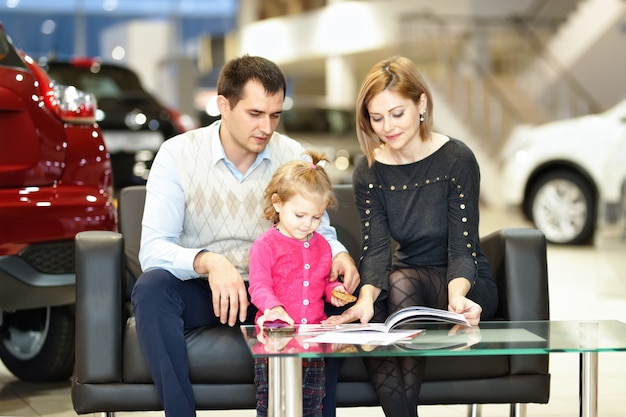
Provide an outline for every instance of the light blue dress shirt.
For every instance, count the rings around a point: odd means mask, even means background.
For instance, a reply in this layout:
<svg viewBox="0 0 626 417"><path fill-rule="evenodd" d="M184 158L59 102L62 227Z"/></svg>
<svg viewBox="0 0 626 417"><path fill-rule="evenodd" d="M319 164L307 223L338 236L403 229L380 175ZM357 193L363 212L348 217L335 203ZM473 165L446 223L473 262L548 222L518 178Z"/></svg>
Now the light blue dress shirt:
<svg viewBox="0 0 626 417"><path fill-rule="evenodd" d="M143 271L157 268L166 269L181 280L196 278L200 275L193 270L193 263L196 255L207 248L186 248L179 245L184 220L185 204L185 197L177 169L176 157L188 132L164 142L153 163L147 184L147 191L142 226L141 243L139 257ZM211 140L212 155L211 164L224 163L230 172L241 184L265 159L272 160L267 147L258 156L246 174L241 172L227 158L219 136L219 121L209 126L198 129L194 134L203 136L203 140ZM334 256L341 252L347 252L346 248L337 240L336 231L330 224L329 216L326 212L317 231L328 240Z"/></svg>

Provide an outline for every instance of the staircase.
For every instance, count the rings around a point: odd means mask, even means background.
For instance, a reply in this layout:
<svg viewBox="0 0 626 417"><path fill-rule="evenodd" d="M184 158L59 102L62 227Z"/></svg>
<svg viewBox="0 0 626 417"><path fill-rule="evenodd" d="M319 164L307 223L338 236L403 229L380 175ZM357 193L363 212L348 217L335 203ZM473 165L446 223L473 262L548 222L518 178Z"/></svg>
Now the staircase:
<svg viewBox="0 0 626 417"><path fill-rule="evenodd" d="M449 109L447 118L442 120L440 112L434 120L442 124L440 131L447 132L448 125L465 125L470 136L469 140L480 145L486 156L496 156L511 131L517 124L536 124L546 120L543 114L537 110L536 105L515 82L510 63L502 64L510 70L497 72L492 69L491 61L500 59L491 55L493 47L490 43L493 39L482 37L477 41L473 27L461 29L453 28L448 22L430 14L412 15L401 22L403 43L401 49L401 54L411 58L428 79L432 89L437 91ZM515 58L520 61L529 60L518 53ZM435 102L435 113L442 104L442 100ZM487 51L480 57L476 50ZM449 117L455 117L455 122L451 121Z"/></svg>
<svg viewBox="0 0 626 417"><path fill-rule="evenodd" d="M602 102L593 98L589 92L595 90L594 83L606 85L606 78L597 76L602 73L609 75L607 71L597 69L604 68L611 69L618 65L622 70L613 70L613 74L624 74L626 70L626 62L622 63L623 59L615 59L616 55L624 55L624 31L619 29L626 14L626 3L622 0L583 0L569 17L545 45L539 45L538 53L533 63L517 75L517 84L524 87L529 95L554 119L570 118L586 114L599 112L616 103L616 100L607 99ZM607 34L613 31L618 32L614 46L610 45ZM626 92L623 88L615 97L619 98ZM529 32L529 41L536 41Z"/></svg>

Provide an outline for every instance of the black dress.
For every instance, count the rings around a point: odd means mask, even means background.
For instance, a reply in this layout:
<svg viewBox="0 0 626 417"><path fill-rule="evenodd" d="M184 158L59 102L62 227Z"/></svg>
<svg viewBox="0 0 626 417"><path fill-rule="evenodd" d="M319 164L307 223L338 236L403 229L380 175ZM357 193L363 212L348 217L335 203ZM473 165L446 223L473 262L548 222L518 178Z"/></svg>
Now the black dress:
<svg viewBox="0 0 626 417"><path fill-rule="evenodd" d="M356 204L361 222L362 242L359 270L362 284L371 284L383 290L374 306L373 322L381 322L392 312L409 305L419 305L447 309L447 283L457 277L467 278L472 285L467 297L482 306L481 318L493 317L497 307L497 289L486 260L480 248L478 235L480 174L477 162L471 150L459 140L450 139L434 153L420 161L402 165L388 165L377 161L369 168L365 157L357 164L353 177ZM416 417L418 400L426 362L426 357L378 357L365 359L366 368L383 410L388 417ZM392 258L391 244L398 244Z"/></svg>
<svg viewBox="0 0 626 417"><path fill-rule="evenodd" d="M497 290L486 259L480 248L478 231L480 175L477 162L472 152L463 142L452 138L426 159L403 165L388 165L376 161L371 168L367 166L367 162L364 157L356 167L353 179L356 202L361 222L362 244L359 270L362 284L371 284L383 290L380 298L385 298L388 292L390 271L403 268L429 267L441 270L447 281L457 277L467 277L472 286L468 297L483 307L482 319L492 317L497 307ZM390 257L392 240L398 243L394 256Z"/></svg>

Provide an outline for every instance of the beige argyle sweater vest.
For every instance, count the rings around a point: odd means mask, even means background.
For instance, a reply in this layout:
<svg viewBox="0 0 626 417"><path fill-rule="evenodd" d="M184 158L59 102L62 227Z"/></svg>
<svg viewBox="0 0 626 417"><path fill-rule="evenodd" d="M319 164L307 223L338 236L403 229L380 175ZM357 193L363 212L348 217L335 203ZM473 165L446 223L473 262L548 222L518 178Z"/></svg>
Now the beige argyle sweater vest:
<svg viewBox="0 0 626 417"><path fill-rule="evenodd" d="M202 248L225 255L236 267L246 280L249 268L249 251L254 240L271 226L270 222L263 218L263 198L264 190L275 170L281 165L300 156L302 152L302 146L290 138L275 133L268 145L270 159L265 159L241 183L230 173L223 160L214 165L212 164L211 141L216 138L212 135L191 135L190 140L186 141L177 160L181 182L185 196L185 215L180 245L189 248Z"/></svg>

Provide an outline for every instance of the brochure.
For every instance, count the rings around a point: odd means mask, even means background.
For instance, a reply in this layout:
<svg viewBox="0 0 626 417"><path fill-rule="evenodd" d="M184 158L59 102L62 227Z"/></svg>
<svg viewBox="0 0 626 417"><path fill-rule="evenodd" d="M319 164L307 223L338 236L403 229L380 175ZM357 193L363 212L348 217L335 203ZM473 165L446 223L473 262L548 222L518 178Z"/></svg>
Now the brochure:
<svg viewBox="0 0 626 417"><path fill-rule="evenodd" d="M318 324L303 324L298 326L298 334L304 334L355 331L371 331L388 332L405 324L418 321L427 322L432 321L445 322L470 326L466 318L461 314L438 309L421 306L411 306L399 310L390 315L384 323L354 323L334 325Z"/></svg>
<svg viewBox="0 0 626 417"><path fill-rule="evenodd" d="M403 325L419 321L423 322L436 321L471 326L462 314L421 306L412 306L401 309L390 315L384 323L354 323L335 325L315 324L311 325L307 324L298 326L298 334L313 336L306 341L322 343L382 344L388 344L404 339L410 339L424 330L418 329L400 329Z"/></svg>

